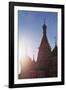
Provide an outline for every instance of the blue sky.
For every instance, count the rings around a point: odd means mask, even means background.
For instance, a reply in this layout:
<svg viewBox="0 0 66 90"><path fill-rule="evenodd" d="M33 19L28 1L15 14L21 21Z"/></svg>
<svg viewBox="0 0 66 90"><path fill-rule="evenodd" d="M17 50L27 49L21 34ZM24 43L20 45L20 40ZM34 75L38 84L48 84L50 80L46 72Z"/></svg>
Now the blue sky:
<svg viewBox="0 0 66 90"><path fill-rule="evenodd" d="M47 26L47 36L49 43L52 49L55 45L55 42L57 38L56 39L57 35L57 13L55 12L48 12L34 11L27 11L19 10L18 13L18 26L19 36L19 40L20 42L24 41L26 45L26 48L28 48L29 46L30 50L30 51L32 54L35 53L40 45L41 39L42 39L43 31L42 26L44 23L45 22ZM29 51L28 49L27 51Z"/></svg>

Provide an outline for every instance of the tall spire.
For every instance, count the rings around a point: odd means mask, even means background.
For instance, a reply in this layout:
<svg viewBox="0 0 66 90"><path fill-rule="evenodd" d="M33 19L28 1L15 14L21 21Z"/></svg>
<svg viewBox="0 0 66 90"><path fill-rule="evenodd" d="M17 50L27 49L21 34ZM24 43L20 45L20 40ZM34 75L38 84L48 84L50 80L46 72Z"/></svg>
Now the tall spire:
<svg viewBox="0 0 66 90"><path fill-rule="evenodd" d="M45 24L45 20L42 28L43 28L43 35L40 45L39 49L40 49L41 52L42 50L43 49L47 49L45 50L49 49L47 50L51 51L51 48L47 38L47 25Z"/></svg>
<svg viewBox="0 0 66 90"><path fill-rule="evenodd" d="M57 46L56 36L55 39L55 46Z"/></svg>

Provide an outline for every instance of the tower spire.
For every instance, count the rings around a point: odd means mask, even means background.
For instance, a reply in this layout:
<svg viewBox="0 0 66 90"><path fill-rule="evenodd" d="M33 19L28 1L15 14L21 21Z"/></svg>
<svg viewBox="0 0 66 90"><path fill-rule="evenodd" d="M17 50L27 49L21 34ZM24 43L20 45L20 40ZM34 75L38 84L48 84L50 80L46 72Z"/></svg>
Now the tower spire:
<svg viewBox="0 0 66 90"><path fill-rule="evenodd" d="M56 36L55 38L55 47L57 45Z"/></svg>

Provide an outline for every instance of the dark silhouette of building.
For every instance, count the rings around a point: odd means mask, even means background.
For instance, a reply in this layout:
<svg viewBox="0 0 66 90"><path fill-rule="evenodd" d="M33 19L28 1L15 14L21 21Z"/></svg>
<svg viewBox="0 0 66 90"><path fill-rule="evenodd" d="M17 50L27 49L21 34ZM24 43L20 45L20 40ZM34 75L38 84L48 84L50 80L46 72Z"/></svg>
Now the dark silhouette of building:
<svg viewBox="0 0 66 90"><path fill-rule="evenodd" d="M55 45L55 47L51 52L51 48L47 38L47 26L44 22L42 29L43 27L43 34L42 39L40 44L38 54L37 61L36 63L33 56L33 60L31 60L31 58L27 56L25 59L27 59L23 61L26 63L22 63L24 64L24 68L23 65L21 65L21 73L19 75L19 79L28 78L40 78L53 77L57 77L57 45Z"/></svg>
<svg viewBox="0 0 66 90"><path fill-rule="evenodd" d="M45 23L43 26L43 35L41 43L39 49L37 61L37 70L39 73L38 72L38 77L47 77L48 75L48 71L47 73L49 61L49 57L51 53L51 48L48 42L47 35L47 25Z"/></svg>
<svg viewBox="0 0 66 90"><path fill-rule="evenodd" d="M58 64L57 60L58 56L57 58L57 45L54 46L56 47L52 50L50 58L49 67L48 71L49 73L49 77L57 77L57 62Z"/></svg>

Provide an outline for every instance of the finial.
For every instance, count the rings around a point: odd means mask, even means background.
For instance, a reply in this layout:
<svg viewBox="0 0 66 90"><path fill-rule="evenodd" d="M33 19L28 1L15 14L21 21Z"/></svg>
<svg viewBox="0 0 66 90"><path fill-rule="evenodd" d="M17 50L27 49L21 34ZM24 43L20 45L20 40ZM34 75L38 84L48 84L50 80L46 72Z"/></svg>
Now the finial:
<svg viewBox="0 0 66 90"><path fill-rule="evenodd" d="M44 19L44 24L46 24L46 16Z"/></svg>

